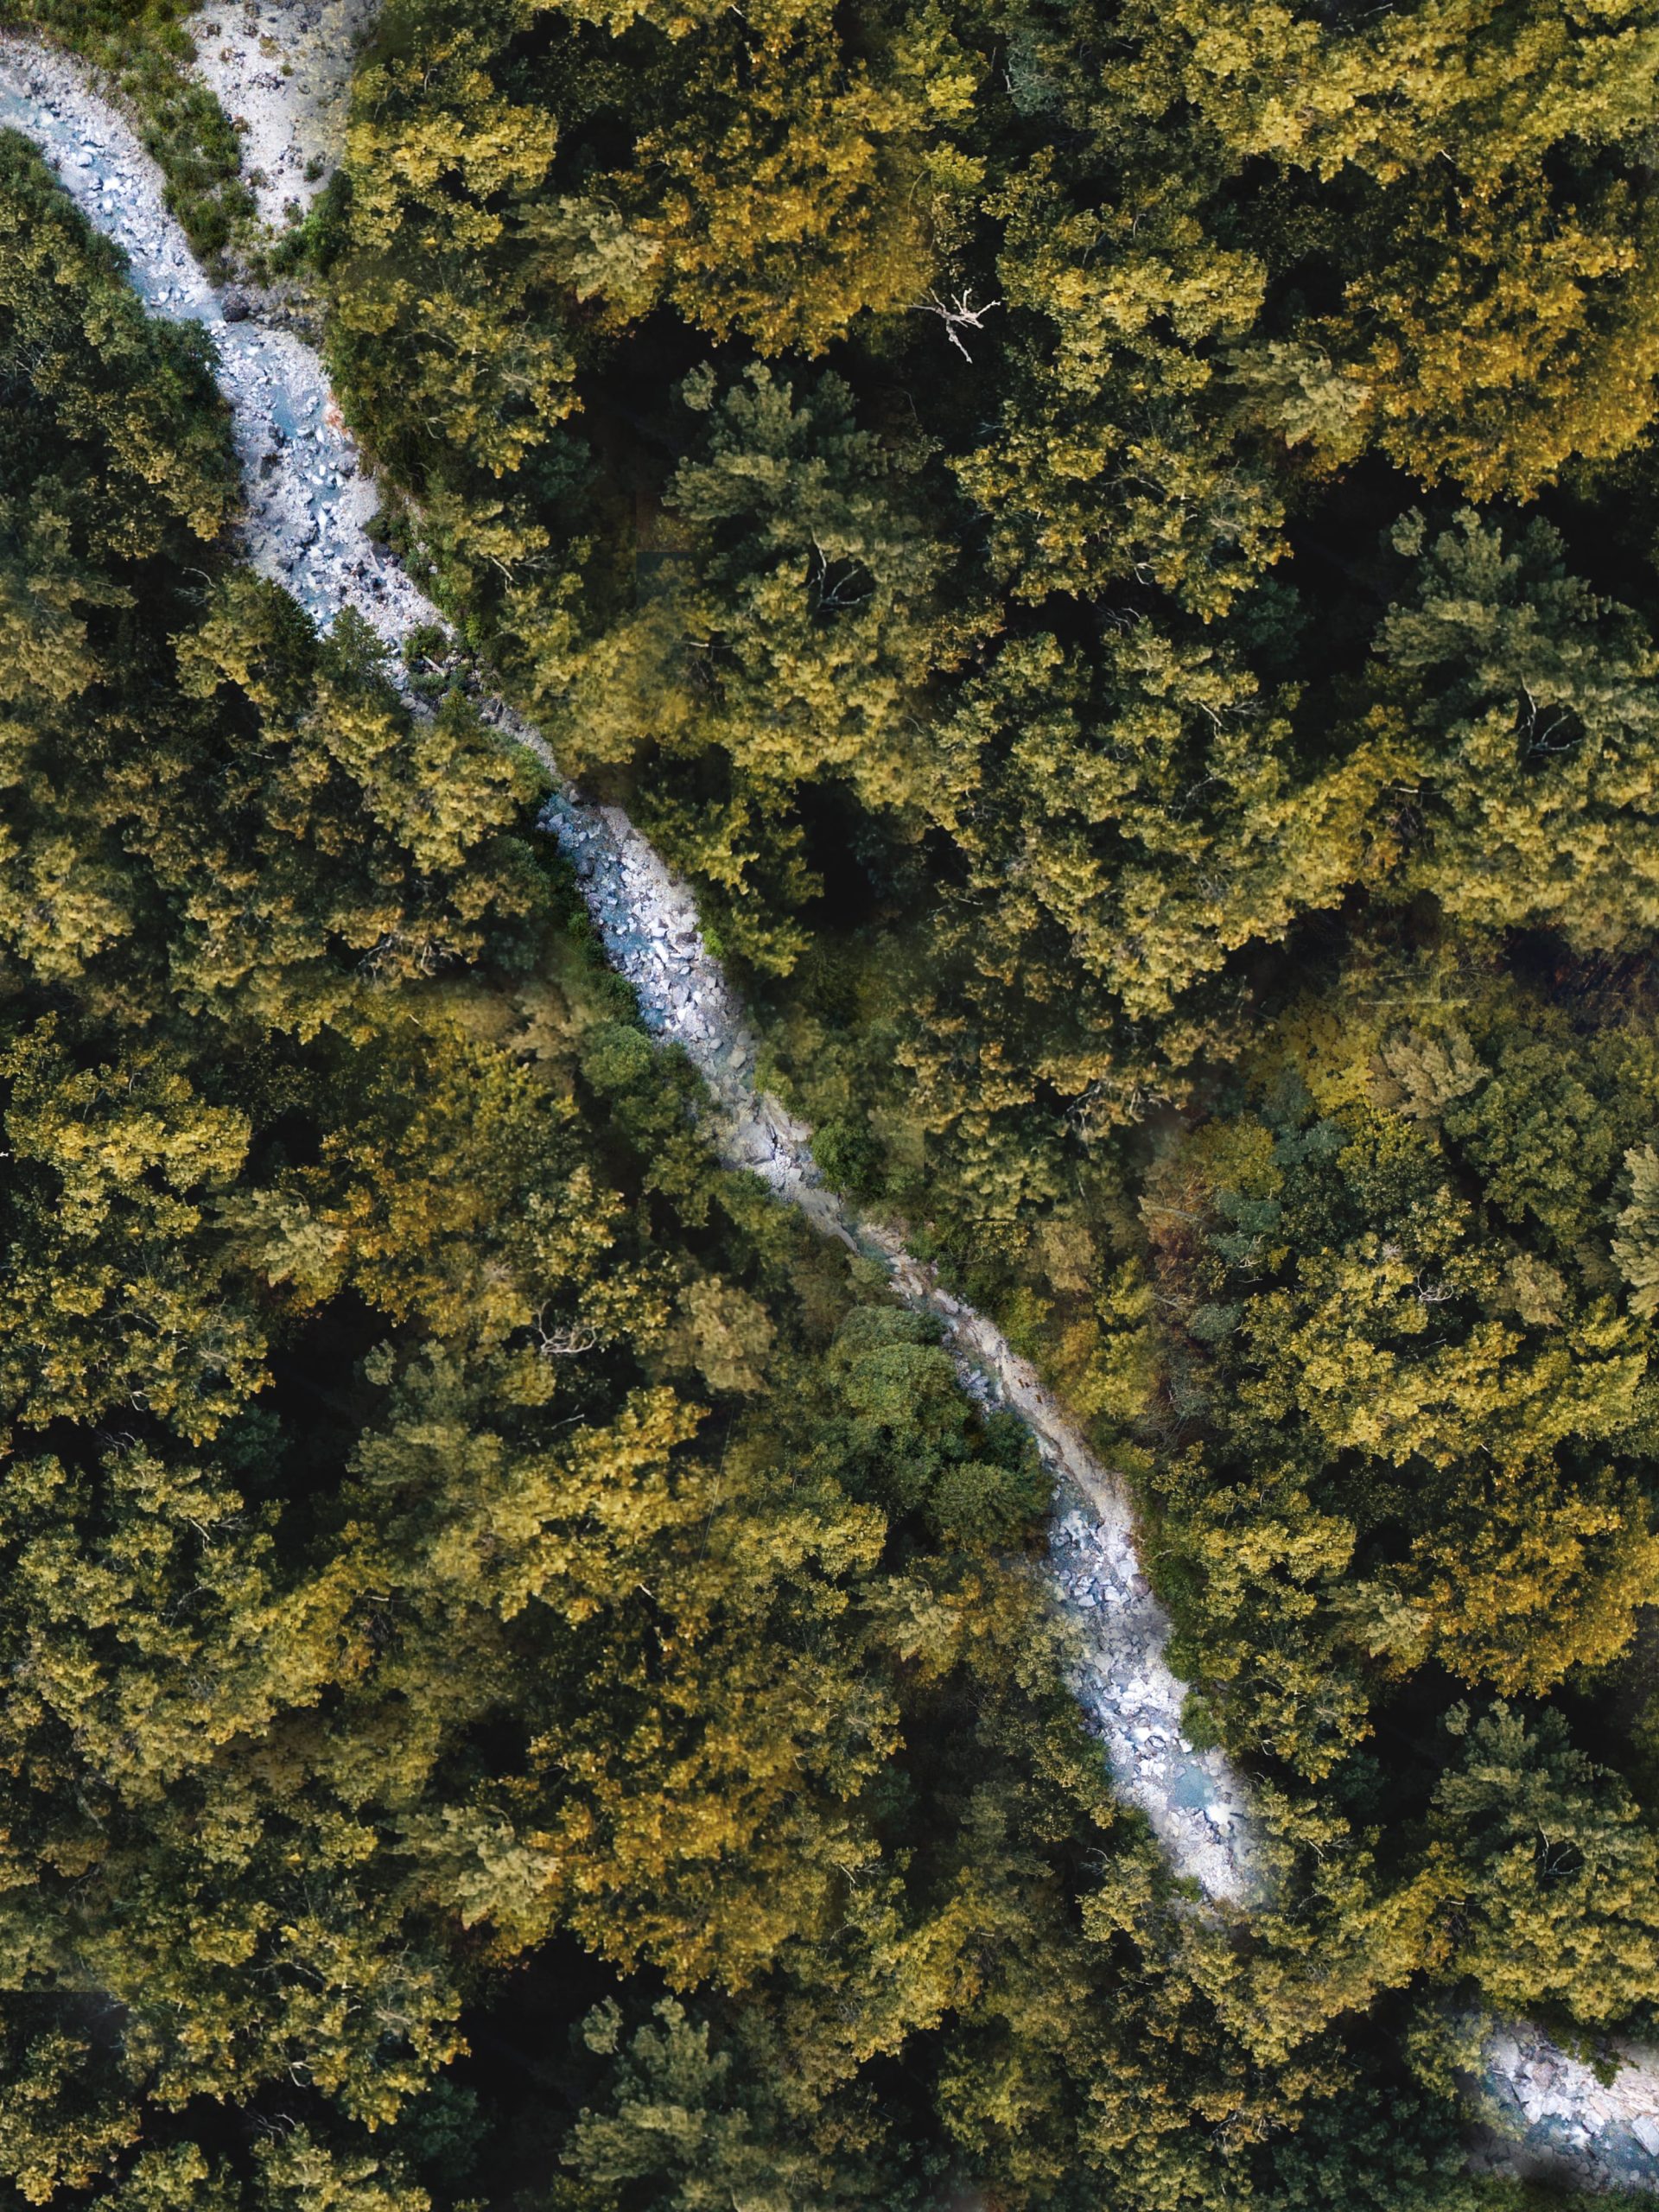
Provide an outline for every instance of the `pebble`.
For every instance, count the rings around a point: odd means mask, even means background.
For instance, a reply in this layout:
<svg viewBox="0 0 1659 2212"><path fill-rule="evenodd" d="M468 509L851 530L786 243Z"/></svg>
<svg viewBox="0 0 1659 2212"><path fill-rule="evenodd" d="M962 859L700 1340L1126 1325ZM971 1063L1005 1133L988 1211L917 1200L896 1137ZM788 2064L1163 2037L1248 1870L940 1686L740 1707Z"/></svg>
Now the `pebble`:
<svg viewBox="0 0 1659 2212"><path fill-rule="evenodd" d="M288 6L263 21L218 6L203 7L184 24L195 42L198 73L212 88L226 111L246 126L242 140L244 168L266 180L252 187L260 218L275 232L286 228L290 204L306 213L337 166L345 143L346 97L355 54L378 13L377 0L326 0L322 8ZM286 78L259 49L262 37L279 39L291 73Z"/></svg>

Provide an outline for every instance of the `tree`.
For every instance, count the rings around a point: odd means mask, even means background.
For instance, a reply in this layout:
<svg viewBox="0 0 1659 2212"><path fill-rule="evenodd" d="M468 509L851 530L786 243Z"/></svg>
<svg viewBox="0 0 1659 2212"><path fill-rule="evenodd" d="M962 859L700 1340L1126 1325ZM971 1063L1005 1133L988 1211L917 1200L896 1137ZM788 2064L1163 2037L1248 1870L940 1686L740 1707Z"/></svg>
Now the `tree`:
<svg viewBox="0 0 1659 2212"><path fill-rule="evenodd" d="M1446 1972L1475 1979L1486 2002L1499 2013L1543 2005L1561 2007L1588 2027L1610 2026L1649 1997L1659 1973L1659 1929L1654 1911L1656 1841L1619 1780L1572 1747L1561 1716L1547 1711L1534 1726L1501 1701L1478 1719L1458 1707L1447 1724L1462 1741L1464 1757L1440 1778L1433 1799L1438 1850L1456 1871L1459 1936Z"/></svg>
<svg viewBox="0 0 1659 2212"><path fill-rule="evenodd" d="M1402 760L1400 784L1412 791L1418 823L1397 878L1402 892L1429 891L1457 918L1487 927L1554 926L1578 949L1616 950L1643 940L1657 919L1645 828L1654 775L1653 645L1630 609L1601 599L1567 571L1559 536L1536 521L1512 544L1467 510L1431 542L1420 517L1409 517L1394 533L1396 546L1417 563L1414 596L1391 609L1378 632L1379 699L1369 727Z"/></svg>
<svg viewBox="0 0 1659 2212"><path fill-rule="evenodd" d="M1655 1544L1644 1493L1646 1328L1610 1298L1606 1195L1620 1160L1619 1131L1645 1113L1653 1071L1644 1041L1615 1023L1565 1076L1558 1031L1535 1004L1489 984L1474 1023L1431 968L1403 981L1413 1023L1391 1033L1377 1019L1306 1002L1264 1069L1255 1106L1172 1154L1148 1221L1184 1319L1167 1374L1170 1413L1196 1425L1170 1438L1171 1535L1205 1580L1194 1626L1231 1707L1277 1755L1319 1776L1364 1733L1368 1673L1405 1674L1433 1657L1466 1681L1536 1693L1628 1646ZM1571 1147L1554 1191L1536 1169Z"/></svg>

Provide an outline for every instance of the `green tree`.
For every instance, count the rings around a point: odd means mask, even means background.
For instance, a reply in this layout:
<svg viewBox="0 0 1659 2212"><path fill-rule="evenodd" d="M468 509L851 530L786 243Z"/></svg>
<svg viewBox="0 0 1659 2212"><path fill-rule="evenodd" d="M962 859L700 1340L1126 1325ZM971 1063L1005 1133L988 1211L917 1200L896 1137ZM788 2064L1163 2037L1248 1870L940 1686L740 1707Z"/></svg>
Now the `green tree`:
<svg viewBox="0 0 1659 2212"><path fill-rule="evenodd" d="M1501 1702L1478 1719L1455 1707L1447 1724L1463 1739L1464 1758L1444 1774L1434 1793L1435 1846L1455 1871L1458 1937L1446 1972L1471 1976L1495 2011L1557 2005L1589 2028L1611 2025L1651 1999L1659 1970L1659 1916L1654 1910L1656 1840L1620 1782L1572 1746L1560 1716L1547 1711L1533 1726Z"/></svg>
<svg viewBox="0 0 1659 2212"><path fill-rule="evenodd" d="M1646 828L1655 769L1654 648L1632 611L1602 599L1567 570L1559 535L1536 521L1512 543L1468 511L1432 541L1417 516L1395 530L1395 544L1417 562L1413 596L1392 608L1378 632L1379 698L1370 723L1384 753L1394 752L1421 827L1409 830L1396 880L1403 891L1429 890L1458 918L1489 927L1552 925L1580 950L1616 950L1644 939L1657 918Z"/></svg>
<svg viewBox="0 0 1659 2212"><path fill-rule="evenodd" d="M1533 1002L1489 986L1478 1027L1446 1006L1433 969L1405 983L1414 1016L1408 1028L1306 1005L1248 1115L1216 1124L1173 1154L1152 1197L1148 1222L1183 1317L1166 1381L1171 1412L1195 1424L1168 1461L1172 1533L1204 1580L1197 1633L1243 1726L1279 1755L1320 1776L1364 1732L1368 1671L1406 1672L1434 1657L1465 1681L1536 1692L1627 1647L1655 1553L1646 1483L1647 1329L1611 1296L1606 1194L1620 1160L1619 1130L1643 1114L1655 1073L1644 1038L1615 1024L1565 1073L1561 1030ZM1554 1191L1534 1164L1561 1160ZM1539 1229L1520 1241L1529 1198Z"/></svg>

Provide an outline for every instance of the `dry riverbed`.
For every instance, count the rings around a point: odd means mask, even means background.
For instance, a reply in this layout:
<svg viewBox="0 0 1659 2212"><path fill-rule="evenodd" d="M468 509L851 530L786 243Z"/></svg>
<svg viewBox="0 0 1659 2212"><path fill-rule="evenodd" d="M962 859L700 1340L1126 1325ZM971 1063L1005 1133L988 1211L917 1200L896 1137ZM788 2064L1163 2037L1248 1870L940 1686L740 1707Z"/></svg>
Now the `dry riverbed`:
<svg viewBox="0 0 1659 2212"><path fill-rule="evenodd" d="M198 73L242 135L244 172L253 190L261 219L276 232L303 216L337 167L344 149L347 96L353 60L378 13L376 0L300 0L275 6L266 0L227 0L200 9L185 24L196 47Z"/></svg>
<svg viewBox="0 0 1659 2212"><path fill-rule="evenodd" d="M756 1087L757 1049L736 998L702 939L693 897L619 810L593 807L559 778L538 735L498 701L481 705L505 736L534 750L555 781L543 823L569 855L607 953L633 986L648 1027L683 1047L709 1086L724 1156L756 1173L826 1232L884 1261L899 1296L937 1316L969 1388L984 1402L1010 1405L1026 1421L1058 1488L1047 1567L1055 1599L1077 1630L1076 1690L1126 1799L1142 1808L1180 1872L1215 1900L1248 1904L1260 1884L1244 1782L1219 1752L1196 1751L1180 1726L1185 1687L1166 1663L1167 1619L1138 1567L1134 1513L1122 1485L990 1322L946 1294L887 1229L857 1219L823 1184L810 1156L810 1133ZM123 246L135 289L153 312L206 327L216 347L216 377L231 410L247 495L243 548L257 570L285 586L323 628L353 607L394 652L439 613L367 530L378 501L314 352L294 336L240 313L207 282L164 206L160 177L125 122L73 62L16 37L0 37L0 121L34 141L93 226ZM344 96L354 48L372 15L372 0L283 0L283 4L202 11L193 22L202 73L232 114L244 118L246 165L264 172L260 210L274 224L319 190L343 143ZM1536 2031L1522 2026L1493 2038L1484 2056L1483 2092L1515 2161L1534 2156L1579 2181L1659 2186L1659 2060L1637 2051L1611 2091Z"/></svg>

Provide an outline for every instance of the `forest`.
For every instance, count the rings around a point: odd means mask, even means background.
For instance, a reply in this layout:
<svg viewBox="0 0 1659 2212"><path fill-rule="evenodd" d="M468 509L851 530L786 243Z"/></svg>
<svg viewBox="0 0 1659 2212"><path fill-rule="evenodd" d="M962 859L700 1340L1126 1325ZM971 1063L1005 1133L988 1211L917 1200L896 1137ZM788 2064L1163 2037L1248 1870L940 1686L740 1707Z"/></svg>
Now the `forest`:
<svg viewBox="0 0 1659 2212"><path fill-rule="evenodd" d="M0 2208L4 2212L1555 2212L1616 2204L1483 2158L1476 2080L1489 2034L1525 2018L1587 2058L1659 2034L1659 5L1624 0L387 0L354 71L344 162L312 211L273 243L254 224L230 121L188 76L183 0L14 0L6 15L115 70L203 263L314 315L345 417L380 474L379 532L457 627L448 670L344 616L326 636L240 556L237 461L205 332L154 318L30 145L0 135ZM478 672L683 871L823 1175L994 1319L1131 1488L1194 1743L1224 1747L1250 1778L1270 1880L1249 1910L1204 1901L1123 1797L1069 1687L1076 1639L1042 1580L1052 1487L1025 1427L966 1386L935 1325L719 1153L686 1055L654 1041L539 817L546 781L479 713Z"/></svg>

